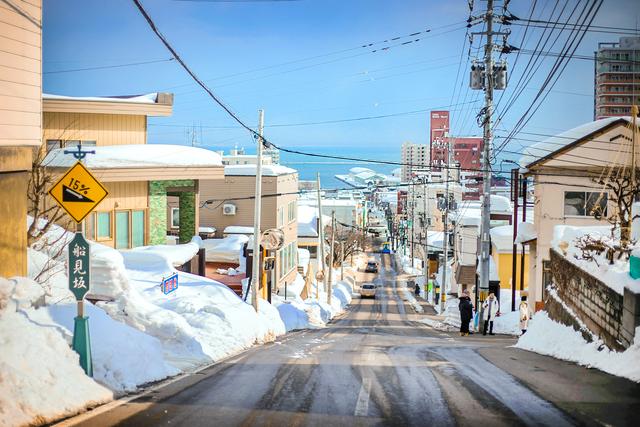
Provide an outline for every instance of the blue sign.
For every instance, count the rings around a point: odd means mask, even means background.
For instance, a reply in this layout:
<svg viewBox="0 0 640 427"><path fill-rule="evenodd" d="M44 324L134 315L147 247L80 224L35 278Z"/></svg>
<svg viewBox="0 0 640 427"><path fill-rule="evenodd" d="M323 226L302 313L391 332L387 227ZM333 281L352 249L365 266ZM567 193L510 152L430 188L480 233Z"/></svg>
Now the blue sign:
<svg viewBox="0 0 640 427"><path fill-rule="evenodd" d="M166 295L174 291L178 288L178 275L176 272L175 274L168 278L163 280L161 284L161 289L165 295Z"/></svg>

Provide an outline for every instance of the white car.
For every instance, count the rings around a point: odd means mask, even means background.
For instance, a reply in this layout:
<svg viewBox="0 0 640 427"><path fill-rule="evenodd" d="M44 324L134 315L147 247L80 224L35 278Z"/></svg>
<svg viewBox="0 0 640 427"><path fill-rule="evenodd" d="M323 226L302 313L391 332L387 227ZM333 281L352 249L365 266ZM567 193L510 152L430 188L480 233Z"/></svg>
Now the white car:
<svg viewBox="0 0 640 427"><path fill-rule="evenodd" d="M361 286L360 290L360 294L362 298L366 297L370 297L375 298L376 290L376 286L372 283L363 283Z"/></svg>

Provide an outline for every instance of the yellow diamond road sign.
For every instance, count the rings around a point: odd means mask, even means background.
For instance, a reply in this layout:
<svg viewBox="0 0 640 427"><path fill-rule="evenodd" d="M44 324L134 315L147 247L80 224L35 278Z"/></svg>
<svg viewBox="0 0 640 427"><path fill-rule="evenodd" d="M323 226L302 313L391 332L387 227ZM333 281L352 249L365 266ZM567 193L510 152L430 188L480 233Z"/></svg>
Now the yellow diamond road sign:
<svg viewBox="0 0 640 427"><path fill-rule="evenodd" d="M79 223L108 195L108 191L104 187L80 162L76 162L48 192L74 220Z"/></svg>

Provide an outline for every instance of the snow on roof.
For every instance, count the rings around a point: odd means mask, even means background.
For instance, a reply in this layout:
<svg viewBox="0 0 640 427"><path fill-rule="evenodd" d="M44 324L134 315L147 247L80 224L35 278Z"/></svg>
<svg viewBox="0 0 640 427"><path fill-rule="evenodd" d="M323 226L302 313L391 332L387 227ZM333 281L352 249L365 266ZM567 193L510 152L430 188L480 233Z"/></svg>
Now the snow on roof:
<svg viewBox="0 0 640 427"><path fill-rule="evenodd" d="M348 199L327 199L323 198L322 201L323 210L327 207L355 207L359 204L356 200ZM299 199L298 205L315 206L319 205L316 198L307 198L305 199Z"/></svg>
<svg viewBox="0 0 640 427"><path fill-rule="evenodd" d="M244 165L229 165L225 166L225 176L255 176L257 165L253 164L248 164ZM279 176L289 174L297 173L297 170L280 165L262 165L261 172L263 176Z"/></svg>
<svg viewBox="0 0 640 427"><path fill-rule="evenodd" d="M220 239L204 239L201 243L201 247L205 248L205 253L206 261L211 262L216 262L239 263L240 253L244 244L248 242L249 238L245 235L241 234L236 234Z"/></svg>
<svg viewBox="0 0 640 427"><path fill-rule="evenodd" d="M222 166L220 155L210 150L188 146L159 144L130 144L128 145L98 146L89 148L96 154L89 154L84 160L84 165L89 168L169 167L211 167ZM65 149L59 148L50 151L44 161L45 165L51 167L71 167L77 160L70 154L64 154Z"/></svg>
<svg viewBox="0 0 640 427"><path fill-rule="evenodd" d="M538 160L545 157L586 136L601 129L618 120L623 119L630 121L630 117L610 117L586 123L568 130L525 148L523 155L519 161L520 166L525 168Z"/></svg>
<svg viewBox="0 0 640 427"><path fill-rule="evenodd" d="M298 237L318 237L317 228L317 208L306 205L298 205L298 212L297 216L298 228ZM323 219L323 224L327 225L331 222L331 218L326 215L322 215Z"/></svg>
<svg viewBox="0 0 640 427"><path fill-rule="evenodd" d="M355 175L364 172L374 172L374 171L368 168L362 167L354 167L349 170L350 173Z"/></svg>
<svg viewBox="0 0 640 427"><path fill-rule="evenodd" d="M513 247L513 226L508 225L501 226L495 227L490 229L491 242L496 248L498 252L505 252L512 251Z"/></svg>
<svg viewBox="0 0 640 427"><path fill-rule="evenodd" d="M155 104L157 99L157 93L151 93L142 95L124 96L93 97L78 97L58 95L42 93L42 98L45 100L62 100L85 101L107 102L122 103L136 103Z"/></svg>
<svg viewBox="0 0 640 427"><path fill-rule="evenodd" d="M248 234L253 235L254 229L254 227L246 226L228 226L224 228L223 234Z"/></svg>
<svg viewBox="0 0 640 427"><path fill-rule="evenodd" d="M509 198L503 196L491 194L490 199L491 209L491 213L507 213L511 214L513 211Z"/></svg>
<svg viewBox="0 0 640 427"><path fill-rule="evenodd" d="M515 241L515 243L519 244L523 244L530 241L537 239L537 232L534 224L529 222L520 222L518 225L518 229Z"/></svg>

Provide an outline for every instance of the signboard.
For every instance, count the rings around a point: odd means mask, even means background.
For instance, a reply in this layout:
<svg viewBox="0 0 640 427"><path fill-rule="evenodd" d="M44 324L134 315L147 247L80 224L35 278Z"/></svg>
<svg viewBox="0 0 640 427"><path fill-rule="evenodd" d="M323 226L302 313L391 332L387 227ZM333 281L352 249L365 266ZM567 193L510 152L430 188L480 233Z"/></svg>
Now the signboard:
<svg viewBox="0 0 640 427"><path fill-rule="evenodd" d="M176 272L175 274L166 279L163 279L161 284L161 288L162 292L166 295L174 291L178 288L178 275Z"/></svg>
<svg viewBox="0 0 640 427"><path fill-rule="evenodd" d="M104 187L82 164L81 161L72 166L48 192L58 203L76 222L80 222L108 195L108 191Z"/></svg>
<svg viewBox="0 0 640 427"><path fill-rule="evenodd" d="M78 232L68 246L68 266L69 288L76 298L77 301L82 301L90 289L90 246L81 233Z"/></svg>

